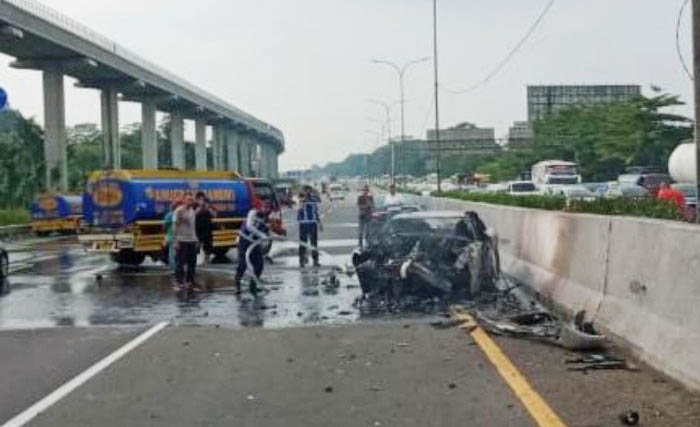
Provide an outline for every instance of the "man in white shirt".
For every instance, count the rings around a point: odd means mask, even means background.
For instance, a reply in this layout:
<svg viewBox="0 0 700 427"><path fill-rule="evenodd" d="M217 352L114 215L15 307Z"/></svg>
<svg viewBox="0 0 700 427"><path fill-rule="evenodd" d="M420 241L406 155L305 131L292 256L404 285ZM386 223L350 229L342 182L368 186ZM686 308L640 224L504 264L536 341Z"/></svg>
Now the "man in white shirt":
<svg viewBox="0 0 700 427"><path fill-rule="evenodd" d="M195 209L197 205L192 195L188 194L185 198L185 202L174 211L174 242L176 254L176 263L175 272L177 287L184 286L191 291L194 285L198 247L198 241L195 229Z"/></svg>
<svg viewBox="0 0 700 427"><path fill-rule="evenodd" d="M391 206L400 205L404 203L403 197L396 193L396 189L395 184L392 183L389 188L389 195L385 196L383 200L383 206L386 207Z"/></svg>

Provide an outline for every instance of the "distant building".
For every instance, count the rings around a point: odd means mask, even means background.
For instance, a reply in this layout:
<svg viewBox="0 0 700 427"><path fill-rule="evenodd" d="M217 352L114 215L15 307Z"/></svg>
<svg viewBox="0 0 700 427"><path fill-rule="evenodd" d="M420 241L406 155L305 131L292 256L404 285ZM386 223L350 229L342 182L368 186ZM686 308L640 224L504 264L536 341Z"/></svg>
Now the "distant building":
<svg viewBox="0 0 700 427"><path fill-rule="evenodd" d="M627 100L641 95L641 87L637 85L576 85L554 86L544 85L546 86L527 86L528 121L531 123L548 115L570 106L579 105L589 105Z"/></svg>
<svg viewBox="0 0 700 427"><path fill-rule="evenodd" d="M533 130L529 122L525 121L515 121L509 129L506 143L509 148L516 148L526 146L532 143L534 136Z"/></svg>
<svg viewBox="0 0 700 427"><path fill-rule="evenodd" d="M441 151L452 151L456 154L460 152L482 152L486 153L496 151L500 149L495 140L495 132L494 128L479 128L473 124L465 122L450 128L445 129L441 129L439 134L441 145ZM426 133L427 143L432 144L436 142L436 133L434 129L429 129Z"/></svg>

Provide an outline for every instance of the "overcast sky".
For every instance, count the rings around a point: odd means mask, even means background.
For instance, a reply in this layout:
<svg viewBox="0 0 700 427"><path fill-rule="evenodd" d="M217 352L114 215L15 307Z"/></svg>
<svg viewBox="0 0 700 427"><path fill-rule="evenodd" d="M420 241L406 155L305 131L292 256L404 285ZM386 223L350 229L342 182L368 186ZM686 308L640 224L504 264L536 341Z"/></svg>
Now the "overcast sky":
<svg viewBox="0 0 700 427"><path fill-rule="evenodd" d="M397 77L389 68L369 63L372 56L400 62L432 55L432 0L123 0L43 0L47 4L182 77L283 130L288 146L279 163L282 170L341 160L349 153L370 151L378 146L377 137L368 131L378 131L382 110L366 101L371 98L392 102L399 99ZM441 123L446 127L466 120L485 127L495 127L498 138L505 135L512 121L526 119L526 84L641 84L647 94L652 83L691 102L693 85L682 69L675 48L676 19L682 0L557 0L530 40L490 83L465 95L453 95L441 90ZM438 23L440 79L443 88L465 88L484 78L518 41L550 0L438 0ZM406 134L422 137L432 124L432 64L427 62L413 66L406 74ZM33 71L11 69L8 65L12 58L0 54L0 84L9 94L12 106L42 122L41 74ZM72 79L66 82L67 123L100 122L98 91L74 88ZM141 120L138 104L120 103L120 123L124 124ZM681 26L681 47L686 58L690 58L690 9ZM394 109L393 135L399 134L399 108ZM691 115L691 105L676 111ZM188 123L188 136L194 125Z"/></svg>

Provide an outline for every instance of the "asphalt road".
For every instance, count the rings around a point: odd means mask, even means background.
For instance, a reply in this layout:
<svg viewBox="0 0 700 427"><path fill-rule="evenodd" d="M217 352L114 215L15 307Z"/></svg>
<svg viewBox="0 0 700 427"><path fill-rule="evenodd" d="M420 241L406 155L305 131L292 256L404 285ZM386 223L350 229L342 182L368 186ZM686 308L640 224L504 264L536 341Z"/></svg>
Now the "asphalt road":
<svg viewBox="0 0 700 427"><path fill-rule="evenodd" d="M12 245L12 292L0 298L0 424L21 412L106 357L158 322L170 324L102 370L91 374L47 406L28 424L59 426L183 425L302 426L366 426L536 425L526 399L510 388L494 365L466 331L458 328L437 329L429 323L443 317L440 312L379 315L363 312L353 303L359 294L356 279L342 275L337 287L327 281L331 265L345 266L356 241L356 214L351 202L337 202L327 214L321 240L323 268L298 270L292 211L286 214L291 242L278 242L264 276L266 293L257 298L229 293L234 264L218 264L201 267L200 280L209 291L184 300L173 293L168 268L152 263L135 269L119 269L101 256L85 255L71 239L38 240ZM640 364L640 372L617 371L582 373L569 372L563 362L570 354L560 349L528 341L497 337L494 341L543 400L567 425L588 426L621 425L617 418L622 411L638 410L644 426L700 426L700 396ZM625 356L625 349L614 349Z"/></svg>

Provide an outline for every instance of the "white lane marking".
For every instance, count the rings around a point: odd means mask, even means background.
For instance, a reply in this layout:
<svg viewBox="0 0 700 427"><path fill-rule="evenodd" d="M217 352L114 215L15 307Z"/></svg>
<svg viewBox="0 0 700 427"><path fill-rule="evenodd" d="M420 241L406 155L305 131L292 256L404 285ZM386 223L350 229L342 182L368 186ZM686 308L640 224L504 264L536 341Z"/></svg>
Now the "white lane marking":
<svg viewBox="0 0 700 427"><path fill-rule="evenodd" d="M327 223L329 224L324 224L324 228L358 228L360 224L356 223Z"/></svg>
<svg viewBox="0 0 700 427"><path fill-rule="evenodd" d="M118 360L129 352L137 347L167 326L170 322L164 321L155 325L98 362L94 364L86 370L62 385L51 393L35 403L31 406L2 425L2 427L19 427L23 426L44 411Z"/></svg>
<svg viewBox="0 0 700 427"><path fill-rule="evenodd" d="M332 248L353 247L357 247L358 243L357 239L322 239L324 240L319 240L318 244L320 248ZM273 242L273 251L299 247L297 246L299 245L298 241L290 240L280 242Z"/></svg>

